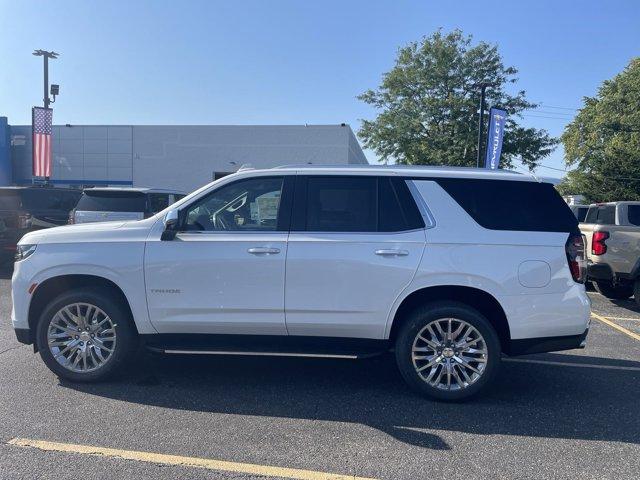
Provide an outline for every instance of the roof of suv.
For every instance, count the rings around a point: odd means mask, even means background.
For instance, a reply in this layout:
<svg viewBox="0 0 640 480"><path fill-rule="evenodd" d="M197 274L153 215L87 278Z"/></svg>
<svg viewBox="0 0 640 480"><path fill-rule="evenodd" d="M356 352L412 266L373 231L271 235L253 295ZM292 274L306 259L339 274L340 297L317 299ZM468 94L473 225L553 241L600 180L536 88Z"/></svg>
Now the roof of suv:
<svg viewBox="0 0 640 480"><path fill-rule="evenodd" d="M416 177L466 178L473 179L487 179L543 182L531 174L525 174L508 170L490 170L483 168L426 166L397 165L307 165L287 165L273 168L269 171L276 170L283 171L332 173L337 171L341 173L379 173L383 172L398 175ZM248 171L253 169L240 169L241 172ZM268 171L270 170L252 170L256 171Z"/></svg>

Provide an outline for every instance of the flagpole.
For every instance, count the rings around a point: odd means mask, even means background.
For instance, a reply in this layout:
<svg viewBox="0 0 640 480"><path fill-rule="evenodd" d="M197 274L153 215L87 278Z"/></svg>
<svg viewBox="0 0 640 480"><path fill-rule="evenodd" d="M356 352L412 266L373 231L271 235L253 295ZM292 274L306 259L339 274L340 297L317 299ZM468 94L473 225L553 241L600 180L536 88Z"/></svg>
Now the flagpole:
<svg viewBox="0 0 640 480"><path fill-rule="evenodd" d="M58 53L51 51L47 51L39 49L33 52L34 56L43 56L44 78L44 90L43 101L45 109L49 109L51 101L49 95L49 81L48 62L49 58L55 59L58 57ZM45 185L49 185L49 177L45 175ZM57 86L53 85L56 87L56 91L52 92L54 96L55 101L55 95L58 93Z"/></svg>

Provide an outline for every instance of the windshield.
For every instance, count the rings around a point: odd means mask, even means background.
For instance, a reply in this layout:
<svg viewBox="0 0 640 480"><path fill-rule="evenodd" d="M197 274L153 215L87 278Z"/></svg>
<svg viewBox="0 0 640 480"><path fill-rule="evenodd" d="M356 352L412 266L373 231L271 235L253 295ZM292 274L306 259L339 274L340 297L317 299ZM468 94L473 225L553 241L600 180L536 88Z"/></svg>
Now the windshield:
<svg viewBox="0 0 640 480"><path fill-rule="evenodd" d="M76 210L81 211L121 212L146 212L146 195L141 192L103 191L99 191L95 192L85 191L79 201Z"/></svg>

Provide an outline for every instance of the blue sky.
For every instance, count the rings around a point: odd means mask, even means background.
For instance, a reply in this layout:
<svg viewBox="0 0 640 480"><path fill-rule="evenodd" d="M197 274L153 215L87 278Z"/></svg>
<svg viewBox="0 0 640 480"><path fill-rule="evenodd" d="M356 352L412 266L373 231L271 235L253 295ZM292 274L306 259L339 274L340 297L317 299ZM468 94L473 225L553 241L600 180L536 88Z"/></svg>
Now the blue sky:
<svg viewBox="0 0 640 480"><path fill-rule="evenodd" d="M524 123L559 135L586 95L595 95L599 83L621 71L632 57L640 55L640 4L637 0L617 1L454 1L263 1L27 1L0 0L0 113L14 124L29 124L31 106L42 104L42 60L31 55L33 48L52 49L62 54L51 66L51 82L61 84L61 95L55 105L55 123L88 124L330 124L346 122L356 131L362 118L372 118L375 111L355 98L360 93L379 84L381 74L392 67L397 48L441 27L446 31L458 28L480 40L498 44L506 64L519 68L519 88L526 89L529 99L545 105L525 118ZM553 168L564 168L561 148L542 162ZM540 175L559 176L563 173L540 167ZM371 163L377 159L374 152L366 152Z"/></svg>

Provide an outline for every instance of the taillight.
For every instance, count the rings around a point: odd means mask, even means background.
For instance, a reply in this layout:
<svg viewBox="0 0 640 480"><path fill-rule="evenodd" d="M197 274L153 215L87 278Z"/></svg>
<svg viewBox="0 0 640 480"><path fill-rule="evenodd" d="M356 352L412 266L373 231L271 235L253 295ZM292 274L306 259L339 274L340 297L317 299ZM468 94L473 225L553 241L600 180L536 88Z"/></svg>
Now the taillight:
<svg viewBox="0 0 640 480"><path fill-rule="evenodd" d="M32 218L30 214L28 213L22 213L18 215L18 228L23 229L31 228L32 224Z"/></svg>
<svg viewBox="0 0 640 480"><path fill-rule="evenodd" d="M584 236L579 234L572 234L568 239L565 246L566 254L569 267L574 281L580 283L584 283L586 279L586 270L585 247L586 240Z"/></svg>
<svg viewBox="0 0 640 480"><path fill-rule="evenodd" d="M594 255L604 255L607 251L607 246L605 242L610 236L609 232L605 231L597 231L593 233L592 240L592 246L591 253Z"/></svg>

